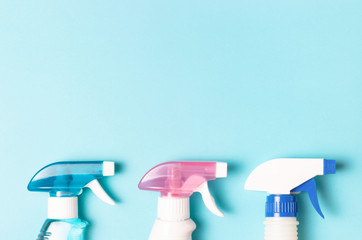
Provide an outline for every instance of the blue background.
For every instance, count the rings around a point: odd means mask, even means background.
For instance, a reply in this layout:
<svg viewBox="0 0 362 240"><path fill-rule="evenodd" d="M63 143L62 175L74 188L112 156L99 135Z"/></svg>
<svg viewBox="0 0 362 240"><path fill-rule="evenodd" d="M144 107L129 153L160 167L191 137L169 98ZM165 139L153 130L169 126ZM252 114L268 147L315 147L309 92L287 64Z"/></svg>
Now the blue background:
<svg viewBox="0 0 362 240"><path fill-rule="evenodd" d="M278 0L234 1L168 1L157 0L149 1L67 1L40 1L0 0L0 158L1 164L0 239L35 239L46 216L47 208L47 194L27 192L26 185L37 170L49 163L62 160L116 160L119 164L117 176L105 179L102 183L119 202L116 207L105 205L86 189L81 198L81 216L91 223L88 234L88 240L147 239L156 215L157 193L138 190L137 184L145 172L158 163L173 160L216 160L229 162L229 177L209 183L218 205L225 212L226 218L215 217L205 208L198 193L192 197L192 217L198 226L193 236L195 240L246 239L263 239L265 192L246 192L243 188L246 177L258 165L267 160L279 157L323 157L337 160L340 164L336 175L318 177L320 203L327 220L322 220L312 208L305 194L299 195L300 213L300 240L356 238L361 236L362 214L362 173L362 128L362 2L357 0L305 1Z"/></svg>

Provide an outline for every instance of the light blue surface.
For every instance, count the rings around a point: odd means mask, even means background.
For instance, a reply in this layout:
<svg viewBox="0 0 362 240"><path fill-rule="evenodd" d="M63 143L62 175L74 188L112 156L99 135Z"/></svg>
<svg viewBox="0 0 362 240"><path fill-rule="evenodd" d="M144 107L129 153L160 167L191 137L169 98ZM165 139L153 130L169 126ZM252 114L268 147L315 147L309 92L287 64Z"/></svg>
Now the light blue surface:
<svg viewBox="0 0 362 240"><path fill-rule="evenodd" d="M202 204L200 196L196 195L192 198L193 219L199 224L194 236L195 240L245 239L256 240L263 239L265 194L260 192L245 192L242 187L247 176L259 163L278 157L323 157L337 160L340 165L336 174L318 178L320 204L326 219L322 220L314 210L305 194L299 197L301 222L300 240L360 238L362 222L362 161L362 93L362 2L357 0L347 1L171 1L33 1L1 0L0 5L0 119L1 198L0 239L35 239L46 216L48 194L28 192L26 188L29 180L43 166L59 160L114 160L122 164L118 176L106 178L102 183L121 202L115 207L105 204L87 191L82 195L81 217L90 222L88 240L147 239L156 215L157 193L139 191L137 185L144 173L156 164L171 160L217 160L230 162L229 177L209 183L217 203L227 216L223 219L212 215Z"/></svg>

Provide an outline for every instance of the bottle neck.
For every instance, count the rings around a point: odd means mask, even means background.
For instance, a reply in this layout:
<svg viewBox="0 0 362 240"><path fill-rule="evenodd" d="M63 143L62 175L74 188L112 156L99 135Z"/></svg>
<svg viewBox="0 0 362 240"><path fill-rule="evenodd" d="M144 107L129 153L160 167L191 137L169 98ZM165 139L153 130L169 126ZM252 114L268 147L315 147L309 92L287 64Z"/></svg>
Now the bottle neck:
<svg viewBox="0 0 362 240"><path fill-rule="evenodd" d="M186 198L163 197L162 197L158 197L158 218L162 220L169 221L182 221L190 218L190 202L188 197Z"/></svg>
<svg viewBox="0 0 362 240"><path fill-rule="evenodd" d="M298 226L299 222L296 219L296 217L267 217L264 223L265 225L265 234L264 239L267 240L298 240Z"/></svg>
<svg viewBox="0 0 362 240"><path fill-rule="evenodd" d="M78 197L49 197L48 200L48 219L65 219L78 218Z"/></svg>

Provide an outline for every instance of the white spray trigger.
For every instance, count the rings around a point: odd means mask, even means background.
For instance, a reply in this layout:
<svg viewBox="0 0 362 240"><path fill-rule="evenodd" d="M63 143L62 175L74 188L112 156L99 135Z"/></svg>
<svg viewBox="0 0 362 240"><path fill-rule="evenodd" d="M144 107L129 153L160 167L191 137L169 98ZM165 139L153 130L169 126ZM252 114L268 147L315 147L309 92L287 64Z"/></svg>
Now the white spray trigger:
<svg viewBox="0 0 362 240"><path fill-rule="evenodd" d="M107 203L111 205L116 205L115 201L112 199L110 197L105 191L100 184L97 179L94 180L88 183L85 187L87 187L92 190L92 191L98 198Z"/></svg>
<svg viewBox="0 0 362 240"><path fill-rule="evenodd" d="M210 193L207 182L205 182L199 186L195 191L195 192L199 192L202 196L204 203L209 210L216 215L222 217L224 217L224 215L218 208L215 203L215 199L213 197Z"/></svg>

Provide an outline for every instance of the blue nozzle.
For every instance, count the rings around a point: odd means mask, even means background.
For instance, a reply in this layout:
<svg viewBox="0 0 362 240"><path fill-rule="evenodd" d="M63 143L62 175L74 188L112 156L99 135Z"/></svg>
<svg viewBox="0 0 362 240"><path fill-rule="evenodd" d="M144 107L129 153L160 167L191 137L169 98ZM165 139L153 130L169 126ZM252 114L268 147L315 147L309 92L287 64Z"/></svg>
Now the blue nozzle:
<svg viewBox="0 0 362 240"><path fill-rule="evenodd" d="M103 161L69 161L65 162L59 162L51 164L43 168L35 174L28 185L28 190L32 191L49 192L51 197L73 197L79 195L84 187L93 180L102 178L104 176L103 171Z"/></svg>
<svg viewBox="0 0 362 240"><path fill-rule="evenodd" d="M336 172L336 161L334 160L330 160L324 159L324 175L329 174L335 174Z"/></svg>

